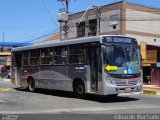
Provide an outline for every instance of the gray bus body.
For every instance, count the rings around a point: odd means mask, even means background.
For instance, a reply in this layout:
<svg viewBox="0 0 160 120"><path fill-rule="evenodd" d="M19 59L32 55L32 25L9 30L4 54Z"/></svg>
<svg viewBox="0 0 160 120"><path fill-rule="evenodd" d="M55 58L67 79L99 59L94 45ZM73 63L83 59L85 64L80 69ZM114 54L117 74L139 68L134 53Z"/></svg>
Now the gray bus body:
<svg viewBox="0 0 160 120"><path fill-rule="evenodd" d="M76 88L78 94L83 94L83 89L85 93L90 93L102 95L116 95L120 93L141 92L142 90L143 80L142 76L141 63L138 45L135 39L127 37L122 36L110 35L105 35L101 36L81 38L70 40L59 41L30 46L25 47L15 48L12 51L12 67L11 78L13 83L21 85L23 87L30 87L29 85L31 84L31 92L33 88L37 88L52 89L56 90L71 91L75 92ZM122 64L115 63L117 62L111 63L114 61L114 57L117 56L116 53L120 53L121 48L123 52L123 55L121 54L125 60L126 61ZM116 70L106 70L106 65L115 66L119 69ZM137 55L133 62L130 58L134 59L132 54L132 53ZM30 80L34 81L34 85L31 81ZM79 82L81 85L77 86ZM132 51L131 53L128 51ZM115 51L118 50L118 52ZM108 55L111 54L111 56Z"/></svg>

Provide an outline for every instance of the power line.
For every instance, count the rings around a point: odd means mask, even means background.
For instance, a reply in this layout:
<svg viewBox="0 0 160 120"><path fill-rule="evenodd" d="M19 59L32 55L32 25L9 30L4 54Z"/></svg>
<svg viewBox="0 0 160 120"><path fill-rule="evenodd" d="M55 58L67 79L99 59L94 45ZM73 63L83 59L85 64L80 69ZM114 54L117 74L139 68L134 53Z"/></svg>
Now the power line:
<svg viewBox="0 0 160 120"><path fill-rule="evenodd" d="M115 21L160 21L160 17L159 19L149 18L151 19L144 19L146 18L142 19L135 19L137 18L133 19L121 19L113 20L107 19L109 20L102 18L99 20L104 21L108 21L106 22Z"/></svg>
<svg viewBox="0 0 160 120"><path fill-rule="evenodd" d="M48 33L50 34L46 34L41 36L27 41L21 43L19 44L32 43L37 43L38 41L37 40L42 40L40 39L45 38L52 35L54 33ZM35 41L37 42L34 42ZM40 42L41 41L39 41L39 42Z"/></svg>
<svg viewBox="0 0 160 120"><path fill-rule="evenodd" d="M24 39L27 39L27 38L30 39L31 37L34 37L37 36L37 35L42 34L42 31L44 33L44 28L39 31L36 32L31 34L31 35L28 35L29 36L22 37L17 39L13 41L25 40ZM53 30L50 30L52 32ZM46 29L46 28L45 29ZM48 29L47 29L48 30ZM46 31L46 30L45 31Z"/></svg>
<svg viewBox="0 0 160 120"><path fill-rule="evenodd" d="M116 10L127 11L125 12L130 11L142 13L146 13L146 12L154 14L154 13L158 15L159 13L160 15L160 9L156 10L144 10L146 11L138 10L131 9L125 8L127 9L119 8L121 9L118 8L114 9L108 8L105 6L98 6L101 7L102 13L105 12L102 10L107 10L105 11L106 13L108 9L108 11ZM89 13L90 11L96 9L94 8L89 10L88 11ZM80 13L82 13L87 12L85 11L81 11ZM71 16L75 14L77 14L80 12L76 13L75 13L71 15ZM143 15L139 15L137 16L141 16Z"/></svg>
<svg viewBox="0 0 160 120"><path fill-rule="evenodd" d="M90 8L94 6L88 6L86 10L85 9L84 13L80 19L76 26L70 29L69 29L72 33L74 29L79 26L79 25L83 20L84 16L85 16L89 9ZM141 20L135 19L129 19L131 20L127 19L129 20L125 19L120 19L115 21L159 21L160 19L159 17L159 19L155 19L151 18L153 19L139 19ZM103 21L106 21L109 22L113 20L107 20L103 19ZM119 9L121 10L125 10L126 12L126 9ZM103 6L100 8L103 9ZM102 20L101 16L100 19L101 20ZM129 10L129 11L133 11L132 10ZM133 10L134 11L135 11L137 10ZM91 10L93 10L92 8ZM108 10L110 10L109 8ZM140 16L142 16L141 14ZM105 7L105 9L106 9L106 8ZM142 10L142 12L143 12L143 11ZM160 12L160 11L159 10L159 12Z"/></svg>
<svg viewBox="0 0 160 120"><path fill-rule="evenodd" d="M42 2L48 13L53 23L59 27L61 27L56 23L58 22L55 22L54 18L53 18L49 8L48 7L45 1L46 0L42 0Z"/></svg>
<svg viewBox="0 0 160 120"><path fill-rule="evenodd" d="M82 21L86 14L90 7L91 8L93 6L88 6L84 13L75 27L71 29L67 29L72 32L73 32L72 29L73 31L76 27L80 26L79 25Z"/></svg>

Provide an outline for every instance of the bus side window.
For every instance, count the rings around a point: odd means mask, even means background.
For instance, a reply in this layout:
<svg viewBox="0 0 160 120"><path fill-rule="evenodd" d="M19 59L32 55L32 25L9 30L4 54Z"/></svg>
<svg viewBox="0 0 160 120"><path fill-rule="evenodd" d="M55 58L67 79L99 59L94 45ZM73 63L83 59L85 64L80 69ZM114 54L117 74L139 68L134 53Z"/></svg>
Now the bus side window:
<svg viewBox="0 0 160 120"><path fill-rule="evenodd" d="M44 48L39 51L41 51L40 54L40 64L43 65L52 65L52 56L53 52L52 48Z"/></svg>
<svg viewBox="0 0 160 120"><path fill-rule="evenodd" d="M22 65L25 66L29 65L29 52L27 51L23 51L22 58Z"/></svg>
<svg viewBox="0 0 160 120"><path fill-rule="evenodd" d="M86 62L86 53L85 46L82 44L78 45L70 45L69 47L69 51L68 60L69 64L85 64Z"/></svg>
<svg viewBox="0 0 160 120"><path fill-rule="evenodd" d="M39 50L31 50L30 53L30 65L34 66L35 65L39 65Z"/></svg>
<svg viewBox="0 0 160 120"><path fill-rule="evenodd" d="M54 59L54 64L67 64L67 46L61 46L57 47L54 47L54 55L53 53Z"/></svg>

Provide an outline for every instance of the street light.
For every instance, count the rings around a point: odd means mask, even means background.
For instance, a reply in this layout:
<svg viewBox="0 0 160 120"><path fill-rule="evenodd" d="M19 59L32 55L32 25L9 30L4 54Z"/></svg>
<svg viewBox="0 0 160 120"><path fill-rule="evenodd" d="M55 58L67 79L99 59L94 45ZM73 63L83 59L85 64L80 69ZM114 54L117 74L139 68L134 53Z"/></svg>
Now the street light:
<svg viewBox="0 0 160 120"><path fill-rule="evenodd" d="M96 8L97 8L97 35L100 35L100 17L101 15L100 6L96 6L94 5L91 7Z"/></svg>

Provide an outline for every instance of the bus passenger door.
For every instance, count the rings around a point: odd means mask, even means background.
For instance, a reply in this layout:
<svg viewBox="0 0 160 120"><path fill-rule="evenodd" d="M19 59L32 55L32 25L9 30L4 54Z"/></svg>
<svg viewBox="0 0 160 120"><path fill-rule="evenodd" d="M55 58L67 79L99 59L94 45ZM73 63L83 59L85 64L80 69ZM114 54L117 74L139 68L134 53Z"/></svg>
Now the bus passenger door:
<svg viewBox="0 0 160 120"><path fill-rule="evenodd" d="M20 53L16 53L18 54L15 54L15 60L16 64L15 71L15 83L16 85L20 85L21 79L21 67L22 59L22 55Z"/></svg>
<svg viewBox="0 0 160 120"><path fill-rule="evenodd" d="M100 77L99 72L100 74L100 68L99 70L100 66L100 62L101 64L99 57L100 59L101 54L100 53L100 48L96 46L91 46L93 47L89 47L88 54L89 52L89 56L90 70L90 77L91 83L90 81L91 87L91 92L98 92L98 83L100 79Z"/></svg>

